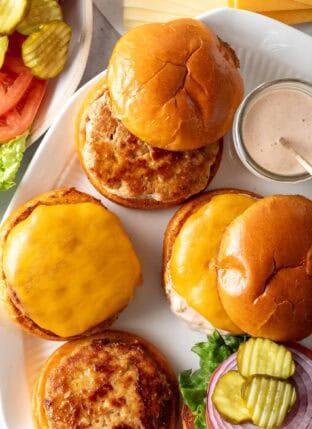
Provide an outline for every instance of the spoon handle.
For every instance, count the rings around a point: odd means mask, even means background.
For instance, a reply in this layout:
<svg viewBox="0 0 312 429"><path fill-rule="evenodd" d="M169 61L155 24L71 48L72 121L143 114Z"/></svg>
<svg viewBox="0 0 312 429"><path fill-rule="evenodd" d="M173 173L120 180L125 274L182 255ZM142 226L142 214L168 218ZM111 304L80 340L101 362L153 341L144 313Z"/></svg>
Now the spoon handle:
<svg viewBox="0 0 312 429"><path fill-rule="evenodd" d="M279 143L290 152L291 152L300 165L312 176L312 164L306 159L297 152L292 146L290 142L285 139L285 138L282 137L279 139Z"/></svg>

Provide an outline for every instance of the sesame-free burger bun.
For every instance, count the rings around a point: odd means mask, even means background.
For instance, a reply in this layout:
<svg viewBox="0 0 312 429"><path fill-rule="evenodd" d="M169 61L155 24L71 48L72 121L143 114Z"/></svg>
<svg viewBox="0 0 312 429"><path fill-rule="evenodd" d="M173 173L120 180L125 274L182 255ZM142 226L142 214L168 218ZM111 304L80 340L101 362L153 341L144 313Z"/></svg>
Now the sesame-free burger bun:
<svg viewBox="0 0 312 429"><path fill-rule="evenodd" d="M243 97L243 81L239 71L239 62L232 48L221 40L204 23L191 19L180 19L163 24L157 23L140 26L130 31L119 40L115 47L108 68L108 84L113 106L117 116L128 130L140 139L153 146L169 150L178 151L196 149L219 140L231 127L234 114Z"/></svg>
<svg viewBox="0 0 312 429"><path fill-rule="evenodd" d="M106 81L105 79L94 86L81 107L77 120L76 137L77 149L80 162L89 180L100 193L111 200L127 207L143 209L159 209L179 204L196 194L204 190L213 178L219 167L222 155L222 141L191 151L169 151L151 146L130 133L114 113Z"/></svg>
<svg viewBox="0 0 312 429"><path fill-rule="evenodd" d="M278 341L300 340L312 333L312 202L303 196L287 195L277 195L268 197L258 201L232 222L225 232L221 241L218 257L218 290L220 298L225 310L233 322L245 332L251 335L263 337Z"/></svg>

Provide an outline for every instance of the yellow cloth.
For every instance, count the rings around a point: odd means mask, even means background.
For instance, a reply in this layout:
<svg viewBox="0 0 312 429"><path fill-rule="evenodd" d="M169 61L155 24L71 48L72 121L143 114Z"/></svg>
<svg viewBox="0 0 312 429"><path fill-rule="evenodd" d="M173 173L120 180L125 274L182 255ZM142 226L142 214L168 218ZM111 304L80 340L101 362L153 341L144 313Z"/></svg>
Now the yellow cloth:
<svg viewBox="0 0 312 429"><path fill-rule="evenodd" d="M301 10L293 10L283 11L283 10L268 12L262 13L265 15L274 19L278 20L287 24L296 24L301 23L312 22L312 9L305 9Z"/></svg>
<svg viewBox="0 0 312 429"><path fill-rule="evenodd" d="M290 0L261 0L263 1L255 0L234 0L234 7L240 9L244 9L256 12L263 12L282 11L286 11L307 9L312 7L312 0L310 6L307 6L301 2Z"/></svg>
<svg viewBox="0 0 312 429"><path fill-rule="evenodd" d="M215 8L226 7L233 7L248 10L266 15L288 24L293 24L307 22L312 22L312 0L304 0L300 1L290 0L192 0L124 0L124 22L127 29L132 28L145 23L154 22L164 22L169 20L187 17L194 17Z"/></svg>

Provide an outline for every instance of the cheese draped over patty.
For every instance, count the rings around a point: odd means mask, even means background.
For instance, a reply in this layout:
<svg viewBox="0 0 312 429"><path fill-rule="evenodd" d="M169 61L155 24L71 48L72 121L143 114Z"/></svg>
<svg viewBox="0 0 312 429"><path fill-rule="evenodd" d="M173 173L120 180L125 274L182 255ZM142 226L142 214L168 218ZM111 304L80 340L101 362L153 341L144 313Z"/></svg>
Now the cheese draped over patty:
<svg viewBox="0 0 312 429"><path fill-rule="evenodd" d="M169 276L174 290L185 299L188 305L196 310L210 322L214 327L234 333L241 333L240 329L231 321L224 309L219 298L217 288L216 259L222 235L229 224L256 201L252 197L237 193L235 194L228 194L216 195L207 203L190 216L182 227L175 241L171 258L169 262Z"/></svg>
<svg viewBox="0 0 312 429"><path fill-rule="evenodd" d="M11 290L26 314L40 327L62 337L74 336L82 333L113 316L121 310L131 301L134 291L140 280L140 264L130 241L122 227L118 217L101 206L93 203L78 203L80 204L40 205L23 221L17 224L8 235L4 250L4 272Z"/></svg>

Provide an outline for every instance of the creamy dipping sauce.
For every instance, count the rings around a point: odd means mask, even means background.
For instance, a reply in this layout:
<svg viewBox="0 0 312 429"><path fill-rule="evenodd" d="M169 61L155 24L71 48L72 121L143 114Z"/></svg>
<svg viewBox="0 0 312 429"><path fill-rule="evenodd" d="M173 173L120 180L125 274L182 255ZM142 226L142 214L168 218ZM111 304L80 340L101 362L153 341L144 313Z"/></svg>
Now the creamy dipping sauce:
<svg viewBox="0 0 312 429"><path fill-rule="evenodd" d="M172 286L171 280L167 282L166 288L166 292L170 297L170 301L171 311L177 316L183 320L190 328L194 330L199 331L207 335L212 334L216 329L209 321L198 312L187 304L186 300L177 293ZM230 332L218 328L220 335L226 335L230 334Z"/></svg>
<svg viewBox="0 0 312 429"><path fill-rule="evenodd" d="M283 137L291 142L295 150L309 161L312 162L312 96L304 92L297 89L285 88L268 88L252 100L245 110L242 122L242 139L246 149L252 159L261 167L275 174L291 176L304 173L305 171L289 151L278 143L279 138Z"/></svg>

